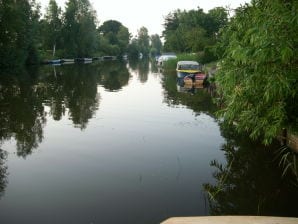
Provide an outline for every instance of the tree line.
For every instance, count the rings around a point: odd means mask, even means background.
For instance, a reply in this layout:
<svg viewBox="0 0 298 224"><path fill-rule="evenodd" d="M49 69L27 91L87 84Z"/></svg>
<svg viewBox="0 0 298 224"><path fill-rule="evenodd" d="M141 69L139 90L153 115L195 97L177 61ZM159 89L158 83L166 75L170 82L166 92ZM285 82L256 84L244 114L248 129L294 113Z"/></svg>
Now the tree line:
<svg viewBox="0 0 298 224"><path fill-rule="evenodd" d="M59 58L75 58L108 55L121 56L125 54L136 59L141 55L145 57L160 55L162 51L187 52L193 52L202 54L202 63L217 59L210 49L216 42L219 29L226 25L228 20L228 16L227 12L223 7L215 8L206 13L201 9L186 11L177 10L168 14L165 18L163 32L164 46L159 35L155 34L150 36L146 27L141 27L133 38L127 27L115 20L109 20L100 25L95 11L89 0L67 0L63 10L60 8L55 0L50 0L45 12L42 15L40 5L34 0L8 0L0 2L0 45L0 55L2 59L0 63L0 67L12 67L16 65L31 64L39 63L41 60Z"/></svg>
<svg viewBox="0 0 298 224"><path fill-rule="evenodd" d="M264 143L268 144L278 135L287 130L296 134L298 130L298 122L297 113L298 109L297 86L297 52L298 40L297 36L298 24L298 2L294 0L252 0L251 3L243 5L236 9L215 8L210 10L206 13L201 9L186 11L177 10L168 14L165 18L163 36L165 40L164 45L164 50L169 51L188 53L196 53L199 61L204 63L218 60L219 68L215 78L219 95L219 102L224 108L218 113L227 123L236 124L235 128L241 132L246 132L252 138L262 138ZM233 12L233 16L228 15Z"/></svg>
<svg viewBox="0 0 298 224"><path fill-rule="evenodd" d="M164 51L187 53L194 53L199 55L199 59L201 63L205 63L213 61L219 59L213 50L212 50L218 41L218 34L221 28L225 27L228 23L228 10L222 7L217 7L210 10L206 13L199 6L197 9L186 11L176 10L170 13L165 17L164 26L164 30L162 34L165 40L164 45Z"/></svg>
<svg viewBox="0 0 298 224"><path fill-rule="evenodd" d="M151 51L157 54L161 52L161 42L158 35L149 36L148 31L144 26L140 28L137 36L132 39L127 27L123 26L120 22L113 20L105 21L100 27L96 13L89 0L67 0L64 11L60 8L55 0L50 0L43 16L40 5L34 0L7 0L5 1L0 1L0 57L1 55L0 67L12 67L17 65L32 64L38 63L42 60L62 57L67 58L89 57L107 55L121 56L126 53L129 53L131 57L137 57L141 52L144 56L148 56Z"/></svg>

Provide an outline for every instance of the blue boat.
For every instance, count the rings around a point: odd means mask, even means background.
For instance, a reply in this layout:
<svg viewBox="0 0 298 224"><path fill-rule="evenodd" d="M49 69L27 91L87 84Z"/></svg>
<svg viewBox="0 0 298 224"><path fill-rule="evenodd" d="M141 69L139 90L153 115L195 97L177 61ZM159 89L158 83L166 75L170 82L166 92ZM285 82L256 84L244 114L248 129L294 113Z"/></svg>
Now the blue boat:
<svg viewBox="0 0 298 224"><path fill-rule="evenodd" d="M61 59L56 59L54 60L49 60L48 63L51 64L60 64L61 63Z"/></svg>

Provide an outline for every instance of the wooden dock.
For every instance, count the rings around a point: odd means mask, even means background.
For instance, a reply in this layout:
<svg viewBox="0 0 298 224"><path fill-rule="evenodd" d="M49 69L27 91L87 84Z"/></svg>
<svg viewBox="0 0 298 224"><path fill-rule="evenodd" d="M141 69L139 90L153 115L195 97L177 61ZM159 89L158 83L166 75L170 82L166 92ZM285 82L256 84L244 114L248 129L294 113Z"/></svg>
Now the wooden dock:
<svg viewBox="0 0 298 224"><path fill-rule="evenodd" d="M170 218L161 223L162 224L298 224L298 218L280 217L258 216L202 216L200 217L178 217Z"/></svg>

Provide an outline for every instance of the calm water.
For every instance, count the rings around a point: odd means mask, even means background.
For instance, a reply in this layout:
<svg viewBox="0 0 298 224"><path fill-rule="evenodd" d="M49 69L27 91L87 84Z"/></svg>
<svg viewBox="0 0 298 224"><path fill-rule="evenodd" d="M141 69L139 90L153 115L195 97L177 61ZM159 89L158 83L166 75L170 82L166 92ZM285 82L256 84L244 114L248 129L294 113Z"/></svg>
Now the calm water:
<svg viewBox="0 0 298 224"><path fill-rule="evenodd" d="M298 216L297 208L290 206L292 202L298 201L297 188L291 182L291 177L280 179L281 170L277 165L274 154L259 144L250 142L246 136L238 136L215 119L216 106L212 102L213 89L209 88L190 90L177 86L175 72L162 73L145 61L127 64L115 61L78 65L48 66L32 68L28 71L7 72L0 77L0 223L130 223L158 223L171 216L184 216L218 214L254 214L292 216ZM209 203L207 195L218 188L224 189L218 193L213 195L216 200Z"/></svg>

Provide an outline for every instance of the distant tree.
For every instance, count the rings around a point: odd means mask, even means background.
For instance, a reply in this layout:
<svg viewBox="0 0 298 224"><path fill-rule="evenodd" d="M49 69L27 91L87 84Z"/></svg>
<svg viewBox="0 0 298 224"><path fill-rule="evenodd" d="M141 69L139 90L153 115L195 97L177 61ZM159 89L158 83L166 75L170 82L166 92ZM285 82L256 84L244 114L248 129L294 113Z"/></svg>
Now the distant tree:
<svg viewBox="0 0 298 224"><path fill-rule="evenodd" d="M98 33L96 29L97 18L96 17L96 12L93 10L89 0L69 0L66 3L66 9L64 14L63 33L63 39L64 51L66 56L77 57L83 57L92 56L95 52L97 48Z"/></svg>
<svg viewBox="0 0 298 224"><path fill-rule="evenodd" d="M228 23L228 14L227 9L226 9L222 7L217 7L208 11L207 18L208 18L207 21L206 27L205 27L209 36L216 36L221 28L225 27Z"/></svg>
<svg viewBox="0 0 298 224"><path fill-rule="evenodd" d="M160 55L162 50L162 43L160 38L158 34L155 34L150 36L150 55L153 56Z"/></svg>
<svg viewBox="0 0 298 224"><path fill-rule="evenodd" d="M175 44L173 43L176 41L176 37L175 32L179 25L178 17L178 13L179 15L180 11L175 11L170 13L165 17L165 21L163 25L164 27L164 31L163 29L162 36L163 36L165 40L164 45L164 50L169 51L176 51L173 49Z"/></svg>
<svg viewBox="0 0 298 224"><path fill-rule="evenodd" d="M57 4L55 0L50 0L46 12L44 20L44 26L43 33L45 45L46 49L50 49L52 48L53 53L53 57L55 54L57 42L59 42L59 38L61 38L62 23L61 19L62 13L61 9Z"/></svg>
<svg viewBox="0 0 298 224"><path fill-rule="evenodd" d="M196 10L185 11L177 10L168 14L165 18L163 36L165 40L164 47L165 51L184 52L204 52L208 55L209 58L215 58L210 56L211 51L205 52L207 46L208 49L216 43L216 37L220 29L226 25L228 20L227 13L224 8L219 7L213 9L206 13L200 7Z"/></svg>
<svg viewBox="0 0 298 224"><path fill-rule="evenodd" d="M145 27L141 27L138 31L138 35L137 40L138 38L138 43L139 53L142 53L144 57L147 57L149 54L149 40L148 29Z"/></svg>
<svg viewBox="0 0 298 224"><path fill-rule="evenodd" d="M129 57L133 59L138 59L140 51L139 50L138 40L137 38L133 38L130 43L127 50L128 54Z"/></svg>
<svg viewBox="0 0 298 224"><path fill-rule="evenodd" d="M118 41L117 34L119 31L121 26L124 26L121 23L115 20L107 20L109 21L105 21L99 28L99 32L101 32L111 45L112 44L118 44Z"/></svg>
<svg viewBox="0 0 298 224"><path fill-rule="evenodd" d="M124 27L125 26L121 26L117 34L118 44L118 45L120 49L120 54L123 55L127 50L129 42L131 36L129 32L128 28Z"/></svg>
<svg viewBox="0 0 298 224"><path fill-rule="evenodd" d="M222 58L220 66L220 70L217 76L217 81L220 93L223 97L224 108L222 111L223 118L230 123L237 122L236 130L249 132L250 137L255 138L261 137L265 143L270 143L283 128L293 128L297 130L298 125L297 110L298 112L297 52L298 41L297 37L298 23L297 16L298 12L297 1L293 0L284 1L274 0L254 0L250 5L246 5L237 9L236 14L232 19L228 26L224 29L220 36L220 42L218 48Z"/></svg>
<svg viewBox="0 0 298 224"><path fill-rule="evenodd" d="M100 50L104 53L109 55L109 54L118 56L122 55L126 52L130 37L130 35L128 29L119 22L114 20L108 20L103 23L98 29L101 35L101 48Z"/></svg>

